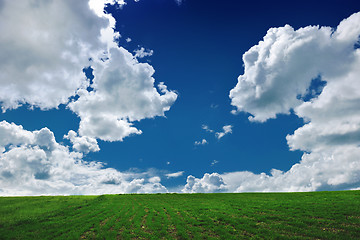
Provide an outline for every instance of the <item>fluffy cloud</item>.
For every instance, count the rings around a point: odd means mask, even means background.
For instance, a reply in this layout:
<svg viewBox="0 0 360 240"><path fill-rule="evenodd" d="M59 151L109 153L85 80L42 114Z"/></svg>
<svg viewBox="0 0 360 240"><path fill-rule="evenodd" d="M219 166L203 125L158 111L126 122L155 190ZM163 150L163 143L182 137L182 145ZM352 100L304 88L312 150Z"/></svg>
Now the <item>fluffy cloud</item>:
<svg viewBox="0 0 360 240"><path fill-rule="evenodd" d="M78 91L79 98L75 101L73 101L67 106L81 118L79 132L80 136L87 136L97 138L108 141L121 141L123 138L132 134L140 134L141 131L132 126L131 122L140 120L146 118L152 118L158 116L164 116L165 111L169 110L171 106L177 98L177 94L172 91L168 91L166 86L162 82L158 86L157 90L154 86L154 69L148 63L139 63L132 54L122 47L110 48L109 59L102 64L98 64L94 69L93 91L89 91L82 89Z"/></svg>
<svg viewBox="0 0 360 240"><path fill-rule="evenodd" d="M20 105L26 103L44 109L54 108L63 103L67 103L69 97L75 95L75 91L86 86L87 81L82 71L83 67L89 65L89 58L94 58L106 45L100 40L101 31L109 26L108 19L97 17L89 7L87 0L80 0L75 2L70 0L58 1L7 1L1 1L0 10L0 28L2 32L0 39L0 47L3 59L0 63L0 102L3 110L16 108Z"/></svg>
<svg viewBox="0 0 360 240"><path fill-rule="evenodd" d="M68 0L63 1L35 2L27 0L20 3L12 1L3 1L1 7L0 18L5 20L0 22L0 28L5 33L0 38L0 47L2 54L6 59L0 63L0 103L3 110L16 108L22 104L26 103L33 107L38 107L46 109L57 107L61 104L67 104L70 97L76 96L68 107L81 118L79 135L111 141L121 140L132 134L140 134L141 131L132 126L132 121L138 121L145 118L152 118L156 116L163 116L177 98L177 94L171 91L162 83L155 87L155 81L152 77L154 70L149 64L137 62L136 57L148 56L152 54L141 48L134 56L125 49L117 46L115 39L120 37L120 33L114 32L115 20L111 15L104 12L104 4L118 4L122 6L126 3L121 0L80 0L75 2ZM91 86L89 81L82 70L91 65L95 77ZM92 91L88 92L89 86Z"/></svg>
<svg viewBox="0 0 360 240"><path fill-rule="evenodd" d="M243 56L245 70L243 75L239 76L238 83L235 88L231 90L230 95L233 105L237 107L238 111L246 111L253 115L250 119L256 121L265 121L270 118L275 118L277 113L289 113L290 109L293 109L303 104L302 99L298 97L304 95L309 87L312 79L316 78L320 74L328 83L336 81L334 78L341 79L348 73L349 73L357 58L358 52L354 50L354 45L358 40L358 35L359 27L357 22L360 14L355 14L346 20L341 22L336 31L328 27L308 26L295 31L291 26L287 25L283 27L269 29L264 39L247 51Z"/></svg>
<svg viewBox="0 0 360 240"><path fill-rule="evenodd" d="M216 132L215 135L217 139L221 139L223 137L228 134L231 134L232 132L232 125L226 125L224 126L223 127L223 131L221 132Z"/></svg>
<svg viewBox="0 0 360 240"><path fill-rule="evenodd" d="M229 93L233 105L237 107L238 111L245 111L251 114L250 120L263 122L270 118L275 118L277 114L284 114L294 110L295 114L305 120L305 125L296 130L293 134L286 137L291 150L300 150L305 151L300 162L296 164L287 172L272 170L271 175L246 172L225 173L217 177L225 183L217 186L216 190L231 191L304 191L350 189L359 188L360 182L360 164L359 160L360 152L360 84L359 80L360 70L360 50L354 46L359 42L360 30L360 13L355 13L340 23L336 30L326 27L311 26L295 30L289 26L270 29L262 41L244 54L243 58L245 69L244 74L239 77L237 86ZM308 94L311 87L312 80L319 77L326 82L325 87L315 96L307 100L304 96ZM195 184L189 183L204 181L191 177L183 191L196 191Z"/></svg>
<svg viewBox="0 0 360 240"><path fill-rule="evenodd" d="M52 132L46 128L36 131L28 131L17 125L2 121L0 124L0 134L1 138L0 147L1 151L0 156L0 195L19 195L90 194L119 193L128 193L135 192L139 193L152 192L167 192L167 190L160 182L160 178L151 174L150 172L141 174L129 172L120 172L111 168L104 168L103 164L99 162L87 162L82 159L82 154L78 152L72 152L67 147L57 143Z"/></svg>
<svg viewBox="0 0 360 240"><path fill-rule="evenodd" d="M187 193L199 193L197 192L206 193L217 192L221 192L226 190L226 186L220 174L216 173L209 174L207 173L205 174L204 174L203 178L199 179L191 175L187 177L187 182L183 189L182 188L182 192Z"/></svg>
<svg viewBox="0 0 360 240"><path fill-rule="evenodd" d="M270 175L265 173L257 174L248 171L238 172L233 172L221 174L214 173L210 174L206 173L201 179L189 176L186 184L182 191L185 192L288 192L307 191L330 190L335 190L354 189L359 188L360 182L360 163L358 159L360 155L360 148L340 147L328 152L313 152L309 154L304 154L300 162L291 167L290 171L284 172L279 170L273 169ZM217 180L210 184L208 178L214 175Z"/></svg>
<svg viewBox="0 0 360 240"><path fill-rule="evenodd" d="M141 58L148 57L153 55L153 50L146 50L145 48L141 47L140 49L134 50L135 56L137 58Z"/></svg>
<svg viewBox="0 0 360 240"><path fill-rule="evenodd" d="M81 137L79 137L77 133L72 130L70 130L67 135L64 136L65 139L69 139L70 141L73 145L73 149L79 152L87 153L92 152L96 152L100 150L96 139L89 137L85 136Z"/></svg>

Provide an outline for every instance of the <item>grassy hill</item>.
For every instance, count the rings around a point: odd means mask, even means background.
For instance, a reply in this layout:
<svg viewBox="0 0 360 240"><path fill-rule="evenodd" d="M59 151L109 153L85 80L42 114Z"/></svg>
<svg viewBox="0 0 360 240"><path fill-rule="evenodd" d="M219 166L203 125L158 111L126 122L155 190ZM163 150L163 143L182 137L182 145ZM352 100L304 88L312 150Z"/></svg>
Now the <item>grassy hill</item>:
<svg viewBox="0 0 360 240"><path fill-rule="evenodd" d="M89 196L19 197L0 197L0 239L140 239L240 239L253 238L282 239L360 239L360 191L343 191L339 192L291 193L252 193L230 194L147 194Z"/></svg>

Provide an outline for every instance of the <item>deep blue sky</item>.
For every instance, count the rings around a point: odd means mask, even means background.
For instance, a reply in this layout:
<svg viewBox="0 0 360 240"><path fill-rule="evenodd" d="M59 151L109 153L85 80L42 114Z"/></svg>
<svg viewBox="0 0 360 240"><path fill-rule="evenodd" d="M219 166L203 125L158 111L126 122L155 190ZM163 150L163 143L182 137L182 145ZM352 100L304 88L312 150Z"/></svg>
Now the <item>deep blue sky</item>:
<svg viewBox="0 0 360 240"><path fill-rule="evenodd" d="M304 123L294 115L278 117L265 123L252 123L247 120L248 114L231 115L229 92L236 84L238 76L243 73L242 54L260 41L270 27L278 27L289 24L296 29L307 25L336 26L343 19L360 10L359 1L290 1L186 0L179 6L173 0L141 0L137 2L130 1L122 10L112 7L107 9L117 20L116 28L122 36L119 43L130 51L143 47L154 50L153 56L140 60L149 62L154 68L156 83L165 82L169 89L176 90L179 94L179 98L164 118L147 119L134 124L143 131L142 135L128 137L122 142L111 143L99 141L101 151L89 154L85 159L106 162L108 166L123 171L133 168L144 170L154 168L171 172L185 171L184 176L169 182L163 179L164 186L184 184L186 176L191 175L200 177L207 172L223 172L248 170L256 173L269 172L272 168L287 170L301 158L302 152L290 152L285 137ZM2 119L22 125L28 130L35 130L46 126L54 132L57 140L67 142L61 138L71 129L78 130L79 120L75 115L61 106L59 110L42 111L38 110L28 111L27 106L2 114ZM233 133L225 136L219 140L211 133L204 131L201 127L204 123L217 132L225 125L233 125ZM207 139L208 144L203 146L195 146L193 142ZM129 37L133 40L129 44L124 40ZM213 166L210 164L215 160L219 162Z"/></svg>

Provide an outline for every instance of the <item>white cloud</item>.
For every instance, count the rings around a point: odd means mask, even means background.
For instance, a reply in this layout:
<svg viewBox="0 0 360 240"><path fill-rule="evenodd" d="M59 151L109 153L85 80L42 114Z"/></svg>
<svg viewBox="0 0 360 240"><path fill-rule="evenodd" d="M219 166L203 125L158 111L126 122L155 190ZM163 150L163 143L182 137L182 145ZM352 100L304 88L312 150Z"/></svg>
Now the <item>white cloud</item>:
<svg viewBox="0 0 360 240"><path fill-rule="evenodd" d="M180 6L182 4L183 0L175 0L176 3Z"/></svg>
<svg viewBox="0 0 360 240"><path fill-rule="evenodd" d="M360 153L360 148L342 147L329 152L313 152L309 154L304 154L300 163L296 164L288 171L284 172L279 170L273 169L270 175L264 173L256 174L247 171L241 172L233 172L221 174L216 174L219 184L213 184L207 188L214 192L288 192L309 191L354 189L359 188L360 182L360 163L358 160ZM182 191L185 192L204 192L204 190L200 187L209 174L205 174L203 178L200 179L189 176L187 184Z"/></svg>
<svg viewBox="0 0 360 240"><path fill-rule="evenodd" d="M209 128L210 127L206 125L202 125L202 129L204 129L206 131L211 133L214 132L213 130Z"/></svg>
<svg viewBox="0 0 360 240"><path fill-rule="evenodd" d="M245 70L243 75L239 76L237 86L231 90L230 95L233 105L237 107L238 111L245 111L254 115L249 120L259 121L263 122L270 118L275 118L277 114L283 113L287 114L290 110L299 106L304 103L298 96L304 95L310 85L312 79L320 75L329 83L335 76L339 77L349 71L349 67L353 65L356 55L353 46L358 39L354 36L351 42L339 41L339 31L334 32L330 27L309 26L295 31L291 26L287 25L285 27L269 29L264 39L247 51L243 56ZM350 18L358 18L358 15L354 15Z"/></svg>
<svg viewBox="0 0 360 240"><path fill-rule="evenodd" d="M126 42L128 42L128 43L132 41L132 39L128 37L127 39L126 37Z"/></svg>
<svg viewBox="0 0 360 240"><path fill-rule="evenodd" d="M167 192L166 188L160 184L160 178L150 173L120 172L111 168L104 168L103 164L99 162L87 162L82 159L82 154L78 152L72 152L67 147L57 143L52 132L46 128L36 131L28 131L17 125L2 121L0 124L0 136L2 136L0 144L1 153L0 154L0 195L5 196L28 195L98 194L111 193L125 193L136 192L141 193L150 192Z"/></svg>
<svg viewBox="0 0 360 240"><path fill-rule="evenodd" d="M143 47L142 47L139 49L134 50L135 55L133 55L137 58L141 58L148 57L153 55L153 50L147 50Z"/></svg>
<svg viewBox="0 0 360 240"><path fill-rule="evenodd" d="M182 176L184 173L184 171L180 171L176 172L167 174L164 175L168 178L176 178Z"/></svg>
<svg viewBox="0 0 360 240"><path fill-rule="evenodd" d="M182 192L187 193L204 193L219 192L226 191L226 186L220 174L216 173L212 173L212 174L205 173L203 177L204 178L198 179L191 175L187 177L187 182L183 189L182 188Z"/></svg>
<svg viewBox="0 0 360 240"><path fill-rule="evenodd" d="M216 132L215 135L217 139L221 139L223 137L228 134L231 134L232 132L232 127L234 126L230 125L226 125L224 126L223 127L223 131L221 132Z"/></svg>
<svg viewBox="0 0 360 240"><path fill-rule="evenodd" d="M210 133L214 133L215 132L215 136L217 139L221 139L223 137L228 134L231 134L232 132L232 130L233 126L231 125L226 125L222 127L222 131L220 132L216 132L214 130L210 129L208 125L203 124L202 126L202 130L203 129L208 132ZM195 144L196 145L200 145L196 143L200 143L199 142L195 142Z"/></svg>
<svg viewBox="0 0 360 240"><path fill-rule="evenodd" d="M199 146L200 145L204 145L208 144L207 140L205 139L200 140L202 141L196 141L195 140L194 145Z"/></svg>
<svg viewBox="0 0 360 240"><path fill-rule="evenodd" d="M148 179L150 180L147 180L151 183L160 183L161 179L159 176L155 176Z"/></svg>
<svg viewBox="0 0 360 240"><path fill-rule="evenodd" d="M125 49L118 46L114 39L119 38L121 34L114 32L115 20L111 15L104 12L104 4L108 3L112 4L117 3L122 6L126 3L121 0L80 0L75 2L68 0L61 1L37 2L26 0L21 2L9 1L4 1L0 14L0 27L4 33L0 38L0 50L7 60L0 63L0 103L3 110L15 108L22 104L27 103L31 106L46 109L57 107L61 104L67 104L71 96L79 95L79 99L73 101L67 106L81 118L79 133L80 137L90 137L110 141L116 141L132 134L140 134L141 131L132 126L132 122L157 116L163 116L177 98L176 93L167 90L166 86L162 83L155 87L155 81L152 76L155 70L148 64L138 63L134 56ZM94 91L88 92L89 81L82 70L90 65L93 70L94 78L91 87ZM152 53L140 49L137 58Z"/></svg>
<svg viewBox="0 0 360 240"><path fill-rule="evenodd" d="M0 102L3 110L16 108L20 105L25 103L45 109L53 108L66 103L69 97L73 96L78 88L83 88L87 83L82 69L90 64L88 58L94 58L106 45L100 40L101 30L107 28L109 24L107 19L98 17L90 10L87 0L80 0L75 2L70 0L58 1L37 1L25 0L23 1L2 1L2 7L0 13L0 28L2 32L0 39L0 50L4 59L0 64Z"/></svg>
<svg viewBox="0 0 360 240"><path fill-rule="evenodd" d="M151 76L155 73L153 67L146 63L139 63L125 48L110 48L110 59L102 64L95 67L94 72L94 77L93 91L80 90L78 93L80 97L75 101L73 101L67 106L81 118L79 132L80 136L87 136L97 138L108 141L122 141L123 138L132 134L141 134L141 131L132 126L132 121L138 121L145 118L153 118L157 116L164 116L165 111L169 110L171 106L177 98L177 94L172 91L168 91L166 86L162 82L158 86L159 92L154 86L155 79Z"/></svg>
<svg viewBox="0 0 360 240"><path fill-rule="evenodd" d="M100 150L96 139L89 137L85 136L81 137L78 136L77 133L72 130L70 130L67 135L64 136L65 139L69 139L70 141L73 145L73 149L79 152L82 152L86 154L90 152L96 152Z"/></svg>
<svg viewBox="0 0 360 240"><path fill-rule="evenodd" d="M360 82L358 81L360 73L360 49L355 49L354 45L359 41L360 31L360 13L356 13L340 23L336 30L326 27L311 26L295 30L287 25L281 28L273 28L269 30L263 40L244 54L245 73L239 77L237 86L230 93L231 102L240 111L245 111L252 114L250 120L263 122L270 118L275 118L277 114L289 113L292 108L296 115L305 120L305 125L296 130L293 134L286 137L290 150L301 150L306 152L299 163L294 165L288 172L273 170L271 175L246 172L237 172L220 175L226 186L226 191L304 191L350 189L360 188L360 164L359 160L360 152ZM300 97L308 94L311 80L320 76L327 83L320 94L307 101Z"/></svg>

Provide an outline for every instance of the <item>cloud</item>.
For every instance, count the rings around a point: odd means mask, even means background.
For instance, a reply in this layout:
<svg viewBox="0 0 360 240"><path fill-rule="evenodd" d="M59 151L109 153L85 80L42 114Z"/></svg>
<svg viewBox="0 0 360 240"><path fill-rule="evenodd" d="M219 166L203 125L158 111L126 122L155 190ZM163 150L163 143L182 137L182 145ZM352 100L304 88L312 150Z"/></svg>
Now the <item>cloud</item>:
<svg viewBox="0 0 360 240"><path fill-rule="evenodd" d="M104 3L125 5L125 1L101 0L80 0L75 3L69 0L32 3L34 1L26 0L19 3L12 1L5 1L0 12L0 18L5 20L0 23L0 27L5 33L0 38L0 50L7 60L0 63L0 103L3 110L16 108L26 103L33 107L44 109L56 108L61 104L67 104L72 97L68 107L80 117L80 128L78 132L81 137L97 138L108 141L120 141L127 136L142 133L133 126L132 122L147 118L153 118L157 116L164 116L164 112L169 110L177 97L176 93L168 90L164 83L155 84L153 76L154 70L149 64L137 62L136 58L151 55L151 51L140 50L135 57L125 49L117 46L115 39L120 37L120 33L114 32L115 20L111 15L104 12ZM90 66L93 70L94 77L92 86L82 70Z"/></svg>
<svg viewBox="0 0 360 240"><path fill-rule="evenodd" d="M211 133L215 133L215 137L220 140L223 137L228 134L231 134L233 126L231 125L226 125L222 127L222 131L220 132L215 132L214 130L210 129L208 125L203 124L202 127L205 131ZM200 145L200 144L204 145L204 139L206 144L207 143L205 139L204 138L202 142L195 141L195 145Z"/></svg>
<svg viewBox="0 0 360 240"><path fill-rule="evenodd" d="M128 42L128 43L132 41L132 39L128 37L127 39L126 37L126 42Z"/></svg>
<svg viewBox="0 0 360 240"><path fill-rule="evenodd" d="M153 50L144 50L146 49L142 47L139 49L134 50L135 56L137 58L141 58L148 57L153 55Z"/></svg>
<svg viewBox="0 0 360 240"><path fill-rule="evenodd" d="M337 28L310 26L296 30L289 26L269 29L264 39L254 46L243 55L245 70L243 75L239 76L237 86L229 92L232 103L238 110L251 113L249 120L263 122L280 114L288 114L292 109L297 116L304 119L305 124L294 132L286 137L290 150L301 150L305 152L302 157L300 162L292 166L290 170L284 172L274 169L270 175L264 173L256 174L249 172L222 173L221 177L226 187L226 191L306 191L351 189L360 188L360 165L359 161L360 151L360 82L358 81L360 73L360 49L355 47L359 40L360 32L360 13L355 13L340 23ZM305 98L317 77L327 82L323 89L309 99Z"/></svg>
<svg viewBox="0 0 360 240"><path fill-rule="evenodd" d="M196 141L195 140L194 145L199 146L200 145L204 145L208 144L207 140L205 139L200 140L202 141Z"/></svg>
<svg viewBox="0 0 360 240"><path fill-rule="evenodd" d="M133 172L120 172L112 168L104 168L104 164L100 162L87 162L82 159L83 155L78 152L73 152L67 147L58 143L55 139L54 135L49 129L45 128L35 131L30 131L24 130L21 126L3 121L0 124L0 134L1 138L0 147L2 151L0 154L0 195L6 196L27 195L53 195L86 194L123 193L167 192L167 190L160 182L160 178L152 174L152 172L139 173Z"/></svg>
<svg viewBox="0 0 360 240"><path fill-rule="evenodd" d="M210 129L207 125L202 125L202 129L204 129L206 131L211 133L214 132L214 131Z"/></svg>
<svg viewBox="0 0 360 240"><path fill-rule="evenodd" d="M183 0L175 0L176 3L180 6L182 4Z"/></svg>
<svg viewBox="0 0 360 240"><path fill-rule="evenodd" d="M210 108L215 109L216 109L220 106L217 104L212 104L211 103Z"/></svg>
<svg viewBox="0 0 360 240"><path fill-rule="evenodd" d="M83 136L85 137L79 137L76 132L75 132L72 130L70 130L67 135L64 136L65 139L69 139L70 141L73 145L73 149L79 152L82 152L86 154L90 152L96 152L100 150L96 139L89 137Z"/></svg>
<svg viewBox="0 0 360 240"><path fill-rule="evenodd" d="M184 171L178 171L178 172L166 174L164 175L168 178L176 178L182 176L184 173Z"/></svg>
<svg viewBox="0 0 360 240"><path fill-rule="evenodd" d="M148 179L150 180L147 180L151 183L160 183L161 179L159 176L155 176Z"/></svg>
<svg viewBox="0 0 360 240"><path fill-rule="evenodd" d="M26 0L21 2L15 1L3 1L0 13L0 28L3 33L0 38L0 50L4 59L0 64L0 100L3 111L16 108L25 103L44 109L54 108L61 104L66 104L69 97L74 96L77 89L85 87L87 82L82 69L89 64L89 58L94 58L102 49L106 48L106 44L99 38L101 31L107 28L109 24L107 19L97 17L89 7L87 0L80 0L75 3L71 0L57 1L36 1Z"/></svg>
<svg viewBox="0 0 360 240"><path fill-rule="evenodd" d="M106 141L122 141L124 137L134 134L141 134L141 131L132 126L132 121L138 121L145 118L153 118L157 116L164 116L164 113L169 110L171 106L177 98L177 93L168 90L164 83L159 83L158 87L160 94L154 86L155 79L151 76L155 73L153 67L146 63L139 63L132 54L122 47L110 48L109 55L110 59L94 68L94 91L81 90L77 91L80 97L68 104L68 107L81 118L79 132L80 136L87 136L95 138L99 138Z"/></svg>
<svg viewBox="0 0 360 240"><path fill-rule="evenodd" d="M198 179L191 175L187 177L187 182L183 189L182 188L182 192L187 193L207 193L218 192L222 192L226 190L226 186L220 174L216 173L212 173L212 174L205 173L203 177L204 178Z"/></svg>
<svg viewBox="0 0 360 240"><path fill-rule="evenodd" d="M223 131L221 132L216 132L215 135L217 139L221 139L223 137L228 134L231 134L232 132L232 127L234 126L230 125L226 125L224 126L223 127Z"/></svg>
<svg viewBox="0 0 360 240"><path fill-rule="evenodd" d="M220 161L214 160L211 162L211 166L213 166L219 162Z"/></svg>

